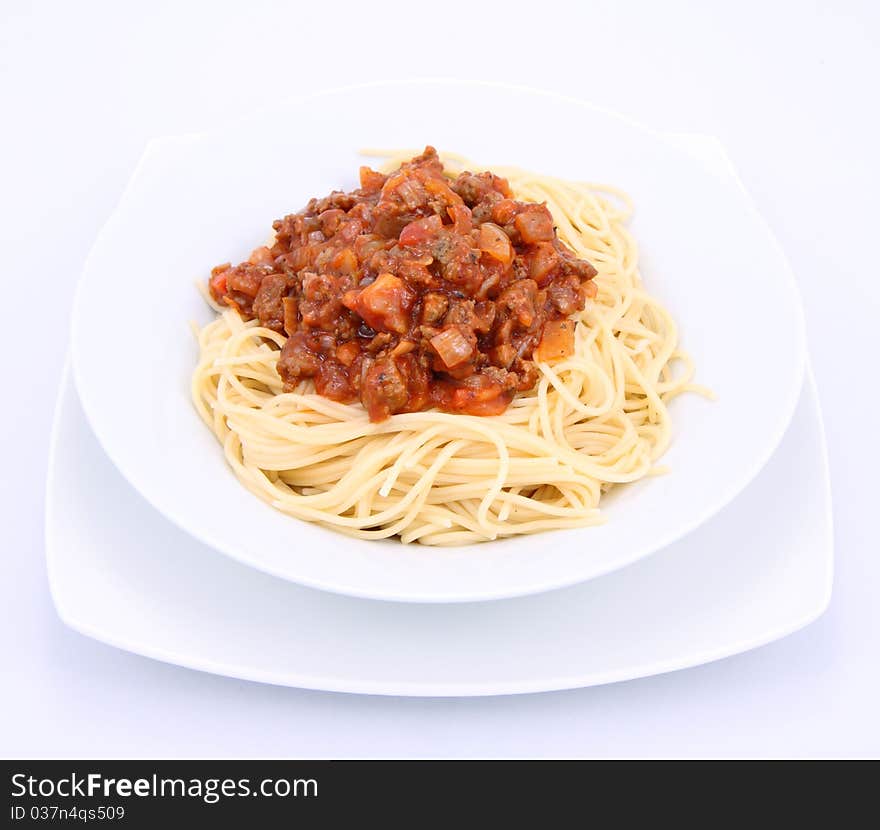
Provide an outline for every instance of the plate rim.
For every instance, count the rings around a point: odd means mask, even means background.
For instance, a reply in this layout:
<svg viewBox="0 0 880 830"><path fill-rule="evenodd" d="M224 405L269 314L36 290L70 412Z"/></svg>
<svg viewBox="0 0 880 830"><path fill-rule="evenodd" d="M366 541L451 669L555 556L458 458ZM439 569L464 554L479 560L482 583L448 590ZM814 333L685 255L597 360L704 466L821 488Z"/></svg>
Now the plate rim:
<svg viewBox="0 0 880 830"><path fill-rule="evenodd" d="M217 133L219 128L155 138L149 141L116 205L99 232L86 260L74 295L70 342L70 360L74 381L87 419L103 450L126 480L153 508L185 533L236 561L275 577L316 589L347 596L408 603L450 603L501 600L537 594L582 583L621 569L658 552L688 535L720 512L755 479L775 452L791 423L803 386L807 362L805 313L794 272L781 245L736 172L721 142L713 136L692 133L660 132L620 113L571 96L521 85L487 81L467 81L439 78L429 78L349 84L287 98L280 105L288 106L317 98L354 90L392 86L451 85L466 87L476 86L526 92L555 99L602 114L646 133L678 151L693 155L676 142L675 136L701 136L715 141L718 156L726 161L725 179L738 189L746 207L786 266L781 270L793 302L797 343L797 364L788 399L783 407L774 434L762 453L755 457L747 472L723 488L711 507L657 541L633 548L629 555L595 568L588 574L577 573L502 589L480 589L472 593L462 588L442 593L432 591L366 586L348 583L344 574L328 579L310 574L293 574L225 543L223 539L193 527L180 515L160 507L152 497L140 489L126 466L105 442L100 430L95 428L96 418L80 377L77 344L84 277L102 240L119 216L128 194L148 159L164 146L193 141ZM245 124L257 113L271 109L267 106L242 115L230 125Z"/></svg>

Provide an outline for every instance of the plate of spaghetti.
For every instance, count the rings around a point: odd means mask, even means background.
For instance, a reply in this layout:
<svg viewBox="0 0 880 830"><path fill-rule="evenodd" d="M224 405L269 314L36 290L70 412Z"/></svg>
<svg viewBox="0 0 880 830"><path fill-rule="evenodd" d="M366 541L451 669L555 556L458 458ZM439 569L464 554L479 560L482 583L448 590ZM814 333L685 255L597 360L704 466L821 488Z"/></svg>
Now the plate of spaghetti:
<svg viewBox="0 0 880 830"><path fill-rule="evenodd" d="M246 564L306 585L369 598L437 602L502 598L573 584L623 566L667 545L721 510L765 464L787 427L800 391L804 361L803 320L793 276L772 236L744 193L662 135L581 102L513 87L442 81L351 87L291 101L218 131L153 141L90 256L78 290L73 320L72 365L83 407L106 452L133 486L162 514L195 536Z"/></svg>

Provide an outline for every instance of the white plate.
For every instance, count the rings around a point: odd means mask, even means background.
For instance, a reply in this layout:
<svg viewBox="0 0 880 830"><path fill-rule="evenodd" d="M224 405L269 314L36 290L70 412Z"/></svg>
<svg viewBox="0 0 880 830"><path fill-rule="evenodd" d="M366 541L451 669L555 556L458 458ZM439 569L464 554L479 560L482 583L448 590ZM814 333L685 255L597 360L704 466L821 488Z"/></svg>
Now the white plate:
<svg viewBox="0 0 880 830"><path fill-rule="evenodd" d="M747 490L716 518L657 556L587 584L529 597L486 603L420 605L382 602L333 595L278 580L221 557L162 518L126 484L99 447L86 422L71 382L64 383L56 416L48 479L46 537L50 587L60 617L76 630L117 647L179 665L250 680L315 689L390 695L492 695L572 688L649 675L703 663L761 645L804 626L823 612L830 598L832 578L832 531L824 439L814 386L808 383L788 432L775 456Z"/></svg>
<svg viewBox="0 0 880 830"><path fill-rule="evenodd" d="M72 327L72 365L84 409L104 449L130 483L160 512L203 542L263 571L307 585L358 596L409 601L467 601L515 596L576 583L624 566L678 539L716 513L755 476L779 442L797 401L805 361L802 311L790 268L768 229L724 164L707 165L669 139L615 116L568 99L506 87L444 82L371 86L343 90L284 105L219 132L156 141L149 146L118 207L96 241L79 286ZM227 467L219 446L191 408L188 387L197 352L187 322L211 318L192 284L218 262L241 259L264 237L270 221L334 186L351 186L360 160L353 150L364 145L418 146L428 142L492 163L514 163L560 175L614 183L632 193L638 209L633 229L640 242L647 286L669 306L680 324L685 346L696 357L700 379L719 393L714 405L692 396L673 402L675 441L665 460L673 474L618 490L607 501L607 525L506 540L452 550L355 540L280 514L244 490Z"/></svg>

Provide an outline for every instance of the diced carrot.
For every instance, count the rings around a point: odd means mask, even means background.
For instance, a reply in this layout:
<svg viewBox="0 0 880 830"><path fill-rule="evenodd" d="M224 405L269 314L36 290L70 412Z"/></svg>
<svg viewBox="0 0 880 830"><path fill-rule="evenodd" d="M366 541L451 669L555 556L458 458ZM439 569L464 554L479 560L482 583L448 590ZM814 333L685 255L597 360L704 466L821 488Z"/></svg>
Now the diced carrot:
<svg viewBox="0 0 880 830"><path fill-rule="evenodd" d="M539 362L554 363L571 355L574 351L574 321L563 319L561 320L550 320L545 323L540 343L533 353L534 359Z"/></svg>

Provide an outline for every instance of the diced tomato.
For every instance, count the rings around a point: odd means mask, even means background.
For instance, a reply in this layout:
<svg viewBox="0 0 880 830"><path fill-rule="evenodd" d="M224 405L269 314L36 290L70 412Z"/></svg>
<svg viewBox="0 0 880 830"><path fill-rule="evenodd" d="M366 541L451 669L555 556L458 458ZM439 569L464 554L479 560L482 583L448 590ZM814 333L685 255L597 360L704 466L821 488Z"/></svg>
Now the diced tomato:
<svg viewBox="0 0 880 830"><path fill-rule="evenodd" d="M554 237L554 230L552 217L545 205L533 205L518 214L513 222L523 241L527 244L532 244L543 241L551 241Z"/></svg>
<svg viewBox="0 0 880 830"><path fill-rule="evenodd" d="M373 170L367 166L362 166L359 171L359 175L361 187L366 193L375 193L382 189L387 177L383 174Z"/></svg>
<svg viewBox="0 0 880 830"><path fill-rule="evenodd" d="M355 297L352 292L347 292L343 298L343 303L360 315L363 320L375 331L387 331L402 334L406 332L409 326L409 313L416 299L414 292L398 277L387 273L381 275L372 283L359 291Z"/></svg>
<svg viewBox="0 0 880 830"><path fill-rule="evenodd" d="M263 279L266 275L266 271L263 267L255 266L245 263L229 270L227 274L227 286L229 291L235 291L251 298L256 297Z"/></svg>
<svg viewBox="0 0 880 830"><path fill-rule="evenodd" d="M222 302L224 296L227 292L227 274L230 268L230 263L218 266L212 269L211 276L209 280L209 290L212 297L218 303Z"/></svg>
<svg viewBox="0 0 880 830"><path fill-rule="evenodd" d="M399 244L404 247L412 248L434 240L442 229L442 221L439 215L434 215L416 220L406 225L401 232L399 238Z"/></svg>
<svg viewBox="0 0 880 830"><path fill-rule="evenodd" d="M499 225L505 225L512 221L516 214L518 209L518 204L512 199L507 198L500 201L495 204L492 209L492 220Z"/></svg>

